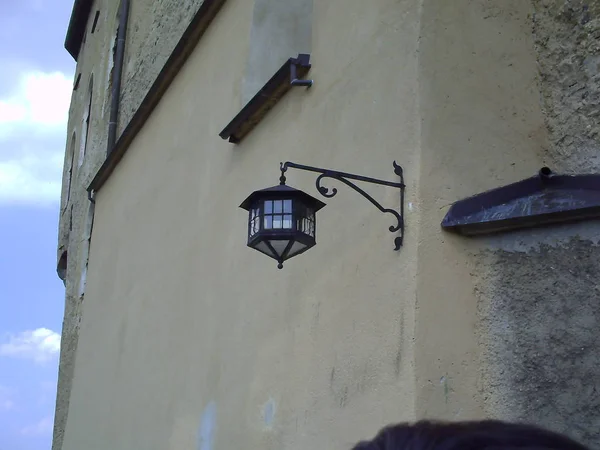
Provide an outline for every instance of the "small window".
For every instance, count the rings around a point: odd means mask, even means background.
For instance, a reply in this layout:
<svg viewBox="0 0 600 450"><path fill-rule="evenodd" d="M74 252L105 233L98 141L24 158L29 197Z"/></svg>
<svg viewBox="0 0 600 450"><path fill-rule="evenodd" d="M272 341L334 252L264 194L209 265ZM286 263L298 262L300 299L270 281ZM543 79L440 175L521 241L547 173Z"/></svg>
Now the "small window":
<svg viewBox="0 0 600 450"><path fill-rule="evenodd" d="M78 162L78 168L82 166L84 160L88 138L89 133L89 129L91 118L91 111L93 91L93 77L90 78L88 97L87 107L82 120L82 133L81 138L79 155Z"/></svg>
<svg viewBox="0 0 600 450"><path fill-rule="evenodd" d="M92 27L91 32L93 34L95 32L97 24L99 17L99 11L96 11Z"/></svg>
<svg viewBox="0 0 600 450"><path fill-rule="evenodd" d="M73 88L73 90L77 90L78 89L81 77L81 73L78 73Z"/></svg>
<svg viewBox="0 0 600 450"><path fill-rule="evenodd" d="M62 253L57 266L57 273L59 277L63 282L64 283L66 283L68 256L67 252L66 250L62 252Z"/></svg>
<svg viewBox="0 0 600 450"><path fill-rule="evenodd" d="M81 261L81 272L79 284L79 297L83 298L85 293L87 278L87 274L91 237L93 228L94 214L95 209L94 205L90 203L89 205L83 232L83 244L80 251Z"/></svg>
<svg viewBox="0 0 600 450"><path fill-rule="evenodd" d="M66 183L65 188L67 192L62 195L65 199L64 208L66 208L70 200L73 172L74 155L76 146L76 135L73 131L69 148L69 152L67 156L67 170L64 176L66 177Z"/></svg>

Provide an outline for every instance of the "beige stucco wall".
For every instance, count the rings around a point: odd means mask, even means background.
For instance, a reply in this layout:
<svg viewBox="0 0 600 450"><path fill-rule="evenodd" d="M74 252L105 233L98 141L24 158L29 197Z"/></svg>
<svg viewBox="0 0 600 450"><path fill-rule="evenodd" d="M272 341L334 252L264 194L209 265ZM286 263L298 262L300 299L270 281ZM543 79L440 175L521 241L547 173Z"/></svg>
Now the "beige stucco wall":
<svg viewBox="0 0 600 450"><path fill-rule="evenodd" d="M238 206L250 190L278 182L278 161L290 159L393 179L393 159L404 164L409 185L408 202L416 201L419 124L416 99L418 4L382 1L368 7L364 2L315 3L313 27L314 88L293 90L237 149L218 137L219 130L237 113L240 101L230 86L240 86L246 63L246 47L238 44L249 34L253 10L251 2L231 0L224 7L108 182L97 194L87 292L71 404L64 448L196 448L204 410L214 401L216 414L215 439L219 447L292 448L329 445L344 448L390 418L414 418L413 334L416 273L416 239L409 239L401 252L393 252L392 218L381 215L353 192L341 191L319 218L319 244L305 257L290 261L281 272L272 261L245 247L246 215ZM343 3L348 14L364 17L361 30L348 29L339 13ZM392 206L397 203L398 190L373 188L373 193ZM310 190L313 179L301 173L289 173L289 183ZM370 70L385 59L383 70ZM374 134L372 123L380 123L380 132ZM409 213L409 228L417 216ZM380 20L394 21L381 27Z"/></svg>
<svg viewBox="0 0 600 450"><path fill-rule="evenodd" d="M75 77L79 77L79 85L72 95L69 113L67 144L65 151L57 252L58 271L65 284L65 306L62 332L59 374L54 428L53 449L60 450L68 413L72 380L74 376L80 324L83 311L82 306L85 294L85 274L88 252L88 239L94 215L93 206L88 199L86 188L106 158L112 82L113 56L118 24L119 0L94 0L86 29L85 38L78 56ZM119 116L119 132L125 127L196 11L202 5L202 0L183 0L161 1L158 9L153 1L134 0L131 7L121 101L122 106ZM90 122L86 145L85 123L92 79ZM100 16L93 34L91 30L96 10ZM83 158L79 158L82 147L86 147Z"/></svg>
<svg viewBox="0 0 600 450"><path fill-rule="evenodd" d="M241 106L245 105L264 85L281 66L282 62L301 53L310 54L311 50L313 10L312 10L313 0L282 1L278 0L254 0L252 19L248 41L247 63L242 84L241 99Z"/></svg>
<svg viewBox="0 0 600 450"><path fill-rule="evenodd" d="M417 328L416 340L417 356L416 362L420 401L418 405L418 416L460 419L483 416L483 399L489 394L487 386L482 386L479 375L482 368L477 322L478 298L474 285L475 274L484 269L474 263L473 256L487 247L485 239L468 239L442 232L440 224L450 205L456 200L531 176L543 165L539 153L545 137L536 81L535 57L528 19L532 12L531 4L519 0L498 2L483 1L423 2L419 67L420 102L422 119L420 198L421 221L419 230Z"/></svg>
<svg viewBox="0 0 600 450"><path fill-rule="evenodd" d="M240 145L234 147L217 137L243 102L255 16L254 1L228 0L106 184L97 194L85 303L63 449L347 448L389 423L423 417L462 419L487 416L533 421L596 443L600 403L591 390L600 370L596 351L599 334L593 330L597 317L598 225L586 224L469 240L442 232L439 225L452 201L530 176L542 165L560 159L546 109L554 86L538 72L549 64L537 43L552 31L554 16L536 3L519 0L458 0L447 4L432 0L313 0L311 23L312 89L294 88ZM404 166L407 187L405 244L399 253L392 251L391 217L382 215L353 191L342 188L319 214L317 246L278 269L273 261L245 246L246 215L237 205L253 190L278 183L278 162L288 160L393 180L392 160ZM289 170L287 183L315 195L313 175ZM396 207L398 192L393 189L365 186L385 206ZM560 272L559 286L547 283ZM561 169L579 167L564 160Z"/></svg>

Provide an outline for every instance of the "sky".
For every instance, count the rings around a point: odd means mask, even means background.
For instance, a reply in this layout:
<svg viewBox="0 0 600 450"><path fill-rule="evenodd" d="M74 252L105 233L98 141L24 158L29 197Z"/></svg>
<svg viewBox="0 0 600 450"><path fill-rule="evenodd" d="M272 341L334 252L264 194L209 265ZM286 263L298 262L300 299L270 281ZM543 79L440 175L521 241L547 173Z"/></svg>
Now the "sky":
<svg viewBox="0 0 600 450"><path fill-rule="evenodd" d="M73 0L0 0L0 238L0 419L0 450L45 450L51 448L62 318L64 307L64 287L56 273L56 263L61 177L65 149L67 116L72 89L75 63L63 47Z"/></svg>

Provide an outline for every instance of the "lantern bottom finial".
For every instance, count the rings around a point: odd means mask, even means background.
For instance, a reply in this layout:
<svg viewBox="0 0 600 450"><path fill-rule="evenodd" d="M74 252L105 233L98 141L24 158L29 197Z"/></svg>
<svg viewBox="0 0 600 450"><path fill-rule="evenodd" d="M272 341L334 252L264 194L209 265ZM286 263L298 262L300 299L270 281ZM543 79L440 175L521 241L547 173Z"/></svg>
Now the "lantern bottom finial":
<svg viewBox="0 0 600 450"><path fill-rule="evenodd" d="M278 264L278 269L282 269L283 268L283 264L284 263L280 262Z"/></svg>

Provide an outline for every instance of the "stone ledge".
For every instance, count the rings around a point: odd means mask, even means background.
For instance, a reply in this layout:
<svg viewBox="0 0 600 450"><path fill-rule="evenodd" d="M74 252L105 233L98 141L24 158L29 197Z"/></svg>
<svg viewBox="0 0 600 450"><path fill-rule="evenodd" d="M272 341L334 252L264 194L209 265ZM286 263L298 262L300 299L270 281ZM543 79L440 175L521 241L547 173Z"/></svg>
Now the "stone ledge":
<svg viewBox="0 0 600 450"><path fill-rule="evenodd" d="M255 95L220 133L221 139L229 139L229 142L238 143L249 133L290 89L295 81L306 76L311 66L309 63L310 55L306 54L299 54L297 58L289 58L283 65L259 91Z"/></svg>

